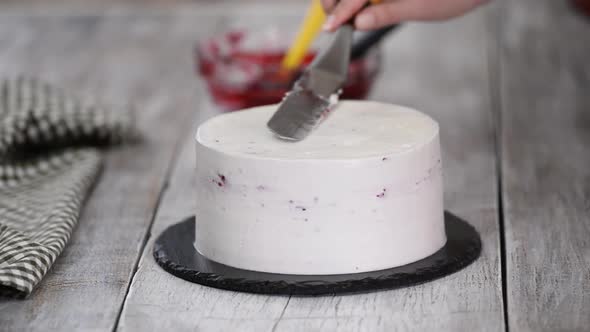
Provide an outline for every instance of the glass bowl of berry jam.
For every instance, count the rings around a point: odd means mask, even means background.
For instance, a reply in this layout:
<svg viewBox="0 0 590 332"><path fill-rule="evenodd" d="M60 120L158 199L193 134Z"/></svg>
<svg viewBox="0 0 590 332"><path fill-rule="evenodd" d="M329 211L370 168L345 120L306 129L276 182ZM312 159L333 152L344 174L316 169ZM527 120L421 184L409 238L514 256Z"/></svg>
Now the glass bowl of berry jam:
<svg viewBox="0 0 590 332"><path fill-rule="evenodd" d="M571 0L570 2L574 5L576 9L577 9L584 14L590 16L590 0Z"/></svg>
<svg viewBox="0 0 590 332"><path fill-rule="evenodd" d="M199 43L195 49L195 60L197 74L203 78L214 103L223 111L230 111L280 102L284 96L290 89L304 67L310 63L317 51L317 45L312 46L310 51L306 54L301 68L294 72L287 75L281 71L280 65L292 39L290 34L285 34L283 30L273 28L252 30L235 29L207 39ZM380 67L380 56L378 48L370 51L362 58L355 60L350 64L348 80L342 91L341 99L364 99L369 93Z"/></svg>

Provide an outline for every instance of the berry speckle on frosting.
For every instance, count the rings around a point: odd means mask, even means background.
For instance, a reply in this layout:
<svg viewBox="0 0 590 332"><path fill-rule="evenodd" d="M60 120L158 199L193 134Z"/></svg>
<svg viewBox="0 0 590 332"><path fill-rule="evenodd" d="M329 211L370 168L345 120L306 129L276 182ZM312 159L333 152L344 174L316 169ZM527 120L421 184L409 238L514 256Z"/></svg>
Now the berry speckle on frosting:
<svg viewBox="0 0 590 332"><path fill-rule="evenodd" d="M212 179L212 182L218 185L218 187L222 187L226 185L226 177L223 175L218 173L217 176L217 178Z"/></svg>

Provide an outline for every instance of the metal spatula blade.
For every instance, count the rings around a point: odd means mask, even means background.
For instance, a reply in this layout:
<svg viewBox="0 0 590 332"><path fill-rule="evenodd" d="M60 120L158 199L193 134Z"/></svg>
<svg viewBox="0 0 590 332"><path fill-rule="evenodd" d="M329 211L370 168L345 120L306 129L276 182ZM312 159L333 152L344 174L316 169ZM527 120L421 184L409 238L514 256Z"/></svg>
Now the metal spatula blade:
<svg viewBox="0 0 590 332"><path fill-rule="evenodd" d="M352 44L353 30L352 25L347 24L340 27L329 44L314 60L304 72L301 78L296 82L292 91L287 94L272 117L267 124L268 128L278 136L283 139L297 141L304 139L320 122L324 113L329 109L337 98L337 93L346 81L350 60L350 52Z"/></svg>

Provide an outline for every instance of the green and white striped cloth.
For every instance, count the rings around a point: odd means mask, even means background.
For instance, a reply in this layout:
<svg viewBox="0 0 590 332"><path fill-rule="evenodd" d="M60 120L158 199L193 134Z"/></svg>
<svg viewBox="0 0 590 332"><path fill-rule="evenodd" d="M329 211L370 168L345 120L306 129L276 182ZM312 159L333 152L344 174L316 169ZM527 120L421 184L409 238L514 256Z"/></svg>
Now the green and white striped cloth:
<svg viewBox="0 0 590 332"><path fill-rule="evenodd" d="M28 78L0 79L0 295L23 297L28 295L41 280L63 250L77 222L82 204L99 172L101 161L100 147L118 143L134 135L131 114L83 102L50 85Z"/></svg>

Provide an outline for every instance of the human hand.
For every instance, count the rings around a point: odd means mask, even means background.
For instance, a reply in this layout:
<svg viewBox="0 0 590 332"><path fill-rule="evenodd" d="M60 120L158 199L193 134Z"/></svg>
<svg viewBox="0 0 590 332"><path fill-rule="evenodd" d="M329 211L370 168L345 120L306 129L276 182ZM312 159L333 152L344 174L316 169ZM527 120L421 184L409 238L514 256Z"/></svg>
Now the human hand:
<svg viewBox="0 0 590 332"><path fill-rule="evenodd" d="M412 20L426 21L441 20L459 16L486 2L488 0L384 0L380 3L369 6L363 9L364 5L370 0L321 0L324 9L329 15L323 28L328 31L333 31L356 15L354 22L355 28L359 30L371 30L376 29L403 21Z"/></svg>

